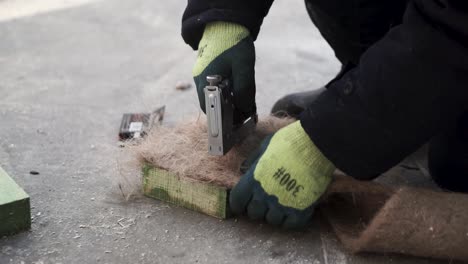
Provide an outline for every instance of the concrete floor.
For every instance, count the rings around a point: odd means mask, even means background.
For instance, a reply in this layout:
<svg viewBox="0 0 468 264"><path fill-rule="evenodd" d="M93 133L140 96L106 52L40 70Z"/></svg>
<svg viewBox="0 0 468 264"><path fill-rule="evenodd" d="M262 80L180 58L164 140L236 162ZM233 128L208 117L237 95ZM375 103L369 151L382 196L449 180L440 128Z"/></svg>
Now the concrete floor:
<svg viewBox="0 0 468 264"><path fill-rule="evenodd" d="M199 114L194 88L184 93L173 88L178 80L191 81L191 68L196 54L180 38L180 20L186 1L112 0L46 0L50 8L38 5L28 8L28 2L23 0L0 0L0 164L31 196L33 220L32 231L0 240L0 263L297 263L329 264L334 263L444 263L431 260L390 255L386 256L369 255L353 256L346 254L327 227L316 218L306 232L287 232L245 219L222 221L146 198L126 203L119 194L119 149L116 143L116 136L121 116L123 112L148 111L163 104L167 106L166 122L171 123ZM330 49L309 21L302 0L278 0L274 5L257 42L257 76L258 90L257 99L260 113L267 113L273 102L285 93L320 87L335 75L339 67ZM40 175L29 175L31 170L39 171Z"/></svg>

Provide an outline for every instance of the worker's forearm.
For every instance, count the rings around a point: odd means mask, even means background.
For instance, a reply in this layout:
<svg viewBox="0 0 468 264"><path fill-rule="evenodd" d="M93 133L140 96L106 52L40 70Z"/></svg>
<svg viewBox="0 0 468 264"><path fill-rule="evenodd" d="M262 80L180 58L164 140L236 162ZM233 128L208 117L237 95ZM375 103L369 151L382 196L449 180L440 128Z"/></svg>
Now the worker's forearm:
<svg viewBox="0 0 468 264"><path fill-rule="evenodd" d="M467 43L468 29L468 14L440 5L439 1L420 0L410 3L402 25L396 27L372 47L362 56L358 66L330 84L327 91L302 114L301 119L303 126L311 138L327 158L343 171L358 178L370 179L395 165L452 122L462 110L468 106L468 47ZM452 19L457 19L458 23L451 23Z"/></svg>

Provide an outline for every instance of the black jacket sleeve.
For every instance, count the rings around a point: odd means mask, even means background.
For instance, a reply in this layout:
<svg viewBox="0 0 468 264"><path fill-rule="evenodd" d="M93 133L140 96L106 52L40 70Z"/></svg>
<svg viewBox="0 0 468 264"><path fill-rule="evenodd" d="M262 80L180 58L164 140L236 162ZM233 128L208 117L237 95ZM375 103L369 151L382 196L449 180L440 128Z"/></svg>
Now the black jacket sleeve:
<svg viewBox="0 0 468 264"><path fill-rule="evenodd" d="M361 58L358 65L330 83L327 91L301 115L301 124L317 146L339 169L358 179L372 179L395 165L453 122L464 111L468 110L468 13L464 1L436 0L414 0L409 3L402 24L393 28L384 38L368 49Z"/></svg>
<svg viewBox="0 0 468 264"><path fill-rule="evenodd" d="M250 30L251 35L255 40L259 32L259 30L264 18L268 12L273 0L257 0L253 1L245 0L188 0L188 4L182 18L182 36L185 42L191 46L195 51L198 47L198 44L202 36L206 24L215 21L221 21L238 23L246 27Z"/></svg>

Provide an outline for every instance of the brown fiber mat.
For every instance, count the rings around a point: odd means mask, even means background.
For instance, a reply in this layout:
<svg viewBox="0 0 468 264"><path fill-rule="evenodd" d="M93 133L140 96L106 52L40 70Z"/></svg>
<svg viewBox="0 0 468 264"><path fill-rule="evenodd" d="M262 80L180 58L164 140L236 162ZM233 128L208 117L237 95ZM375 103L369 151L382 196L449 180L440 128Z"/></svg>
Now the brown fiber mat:
<svg viewBox="0 0 468 264"><path fill-rule="evenodd" d="M424 189L403 187L398 189L394 189L372 182L360 182L348 177L338 177L331 187L321 209L336 234L345 247L353 253L365 252L395 253L436 258L468 261L468 195L462 194L432 191Z"/></svg>

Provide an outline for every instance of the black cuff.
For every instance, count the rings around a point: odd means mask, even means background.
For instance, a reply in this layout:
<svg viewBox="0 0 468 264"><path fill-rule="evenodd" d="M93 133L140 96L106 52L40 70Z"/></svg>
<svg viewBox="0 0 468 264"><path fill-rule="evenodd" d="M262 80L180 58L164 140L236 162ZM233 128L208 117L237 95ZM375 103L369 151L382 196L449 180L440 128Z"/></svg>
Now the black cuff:
<svg viewBox="0 0 468 264"><path fill-rule="evenodd" d="M215 9L211 9L195 16L189 17L183 20L182 27L182 36L185 42L191 46L194 50L198 50L198 45L203 35L205 25L211 22L219 21L230 22L242 25L249 29L251 36L255 40L258 35L261 23L263 19L260 20L260 23L258 17L253 16L253 14L244 14L230 10Z"/></svg>
<svg viewBox="0 0 468 264"><path fill-rule="evenodd" d="M252 38L256 41L260 27L274 0L257 0L253 1L243 0L189 0L182 18L182 36L185 42L191 46L195 51L198 48L198 44L202 37L204 29L206 24L211 22L220 21L236 23L244 26L249 29Z"/></svg>

